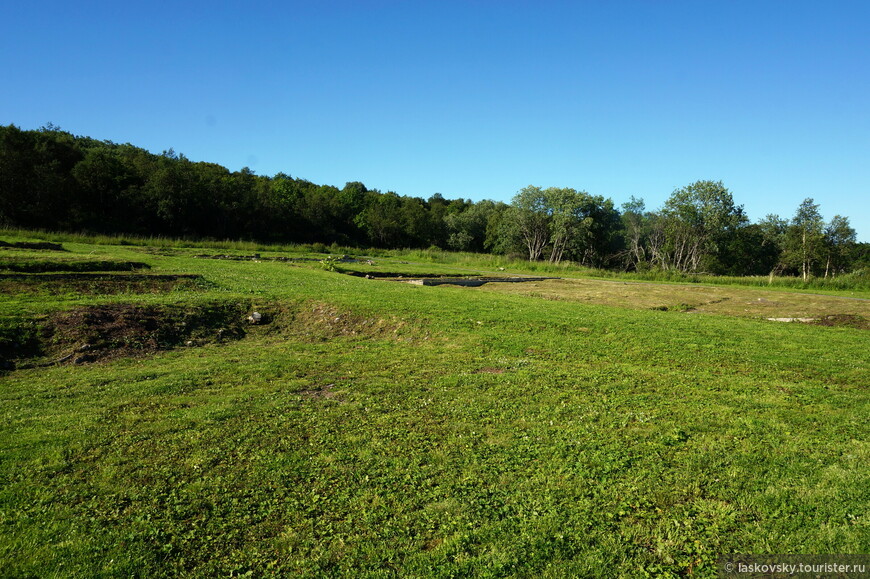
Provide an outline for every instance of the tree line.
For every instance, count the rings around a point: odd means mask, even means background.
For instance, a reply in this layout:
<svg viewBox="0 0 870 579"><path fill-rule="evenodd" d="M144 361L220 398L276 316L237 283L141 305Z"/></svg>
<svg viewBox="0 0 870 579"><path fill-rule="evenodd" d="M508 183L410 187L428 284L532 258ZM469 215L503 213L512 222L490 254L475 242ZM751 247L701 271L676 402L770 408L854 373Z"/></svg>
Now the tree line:
<svg viewBox="0 0 870 579"><path fill-rule="evenodd" d="M342 188L316 184L281 172L271 177L257 175L248 168L233 172L216 163L194 162L170 149L158 155L135 146L75 136L52 125L27 131L12 125L0 127L0 226L101 233L331 244L392 248L436 248L523 256L531 261L572 262L587 266L631 271L660 270L736 275L786 274L804 276L832 276L870 266L870 244L858 242L847 217L838 215L825 223L814 200L806 198L790 220L772 214L753 224L720 181L699 181L674 191L660 210L647 211L643 200L633 197L618 209L610 199L569 188L527 186L516 194L510 204L493 201L449 200L437 193L426 199L370 189L360 182L349 182Z"/></svg>

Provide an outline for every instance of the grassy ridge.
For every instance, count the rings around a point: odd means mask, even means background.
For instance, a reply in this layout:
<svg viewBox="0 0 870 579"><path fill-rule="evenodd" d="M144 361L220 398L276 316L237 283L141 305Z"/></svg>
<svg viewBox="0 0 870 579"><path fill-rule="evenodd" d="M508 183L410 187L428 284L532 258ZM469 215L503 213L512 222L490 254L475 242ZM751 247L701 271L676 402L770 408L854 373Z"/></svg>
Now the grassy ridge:
<svg viewBox="0 0 870 579"><path fill-rule="evenodd" d="M4 423L0 428L1 567L8 576L188 576L243 575L496 577L501 576L716 576L715 559L724 553L861 553L869 550L868 341L864 330L598 305L470 288L417 286L358 278L320 270L316 264L195 259L185 250L164 255L139 247L64 243L72 253L122 261L146 261L154 273L200 274L209 284L152 293L4 296L0 314L7 324L89 304L196 304L219 299L273 314L271 324L249 327L245 339L99 363L18 370L0 377Z"/></svg>

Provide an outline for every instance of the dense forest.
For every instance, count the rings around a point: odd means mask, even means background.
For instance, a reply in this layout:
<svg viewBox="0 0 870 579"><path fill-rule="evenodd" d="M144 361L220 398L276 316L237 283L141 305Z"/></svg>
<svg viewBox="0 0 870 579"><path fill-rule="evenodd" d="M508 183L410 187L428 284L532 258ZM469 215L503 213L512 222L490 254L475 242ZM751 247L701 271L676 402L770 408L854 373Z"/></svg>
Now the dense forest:
<svg viewBox="0 0 870 579"><path fill-rule="evenodd" d="M271 177L257 175L247 168L235 172L215 163L193 162L170 149L158 155L135 146L75 136L52 125L29 131L12 125L0 127L0 227L218 239L248 239L267 242L320 242L362 247L401 248L434 246L451 250L500 253L556 263L564 260L592 267L632 271L657 269L732 275L766 275L833 276L870 266L870 244L858 242L847 217L837 215L825 223L813 198L805 199L789 220L772 214L753 224L721 181L698 181L673 192L660 210L648 211L642 200L633 197L619 208L610 199L569 188L525 187L510 202L448 200L438 193L426 199L370 189L358 181L341 187L316 184L281 172Z"/></svg>

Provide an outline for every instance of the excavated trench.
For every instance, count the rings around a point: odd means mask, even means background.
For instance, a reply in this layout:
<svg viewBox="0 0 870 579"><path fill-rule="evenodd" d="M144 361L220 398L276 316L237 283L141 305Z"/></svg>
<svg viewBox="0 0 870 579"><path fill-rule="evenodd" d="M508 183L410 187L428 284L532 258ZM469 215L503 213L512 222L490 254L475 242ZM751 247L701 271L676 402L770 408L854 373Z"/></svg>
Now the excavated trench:
<svg viewBox="0 0 870 579"><path fill-rule="evenodd" d="M407 275L397 272L345 272L349 275L371 279L379 279L426 286L449 285L455 285L469 287L478 287L488 283L518 283L560 279L555 277L502 276L482 276L478 275L458 276L445 276L437 274L423 274Z"/></svg>
<svg viewBox="0 0 870 579"><path fill-rule="evenodd" d="M353 312L327 303L311 301L280 303L256 307L249 301L232 299L228 300L167 305L117 304L89 305L53 312L38 319L0 320L0 372L65 364L84 364L126 357L141 357L179 347L193 347L242 339L253 333L263 336L270 334L314 342L341 338L396 338L414 331L405 321Z"/></svg>
<svg viewBox="0 0 870 579"><path fill-rule="evenodd" d="M395 280L417 285L431 286L444 285L455 285L469 287L478 287L488 283L513 283L536 282L547 280L561 279L553 277L442 277L438 278L423 278L401 279Z"/></svg>
<svg viewBox="0 0 870 579"><path fill-rule="evenodd" d="M0 273L0 294L16 295L21 294L40 294L59 295L71 293L90 295L112 295L122 293L161 293L182 290L196 290L204 287L208 284L201 275L189 274L159 274L72 272L62 273Z"/></svg>
<svg viewBox="0 0 870 579"><path fill-rule="evenodd" d="M0 240L0 248L22 249L31 250L65 251L68 251L60 244L48 242L14 242L10 243L2 240Z"/></svg>
<svg viewBox="0 0 870 579"><path fill-rule="evenodd" d="M0 271L23 273L40 273L59 272L70 273L93 272L127 271L144 270L150 269L150 265L143 262L105 260L42 260L5 258L0 258Z"/></svg>
<svg viewBox="0 0 870 579"><path fill-rule="evenodd" d="M250 304L232 301L213 301L187 305L108 304L85 306L53 312L39 319L18 321L0 328L0 368L7 370L63 364L80 364L123 357L142 356L184 345L188 346L244 338L246 319Z"/></svg>

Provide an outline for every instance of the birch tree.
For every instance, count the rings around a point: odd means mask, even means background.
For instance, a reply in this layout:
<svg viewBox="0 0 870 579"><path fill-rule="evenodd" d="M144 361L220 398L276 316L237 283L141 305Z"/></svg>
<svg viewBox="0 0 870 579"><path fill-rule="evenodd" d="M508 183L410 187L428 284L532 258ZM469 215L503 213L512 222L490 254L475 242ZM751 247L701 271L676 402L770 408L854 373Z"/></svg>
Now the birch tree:
<svg viewBox="0 0 870 579"><path fill-rule="evenodd" d="M822 254L824 241L824 221L819 211L819 207L812 198L806 198L798 208L787 233L786 242L786 259L798 268L804 281L808 280L813 273L814 266L819 260Z"/></svg>

